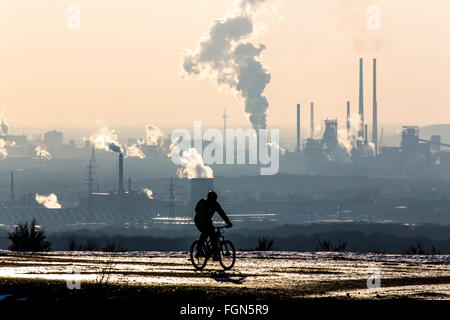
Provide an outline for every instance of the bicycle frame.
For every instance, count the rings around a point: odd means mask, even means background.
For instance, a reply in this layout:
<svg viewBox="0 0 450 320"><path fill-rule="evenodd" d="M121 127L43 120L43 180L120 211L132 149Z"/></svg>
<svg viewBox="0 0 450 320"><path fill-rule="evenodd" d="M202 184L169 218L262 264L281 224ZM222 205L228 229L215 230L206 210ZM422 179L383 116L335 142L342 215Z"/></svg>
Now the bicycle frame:
<svg viewBox="0 0 450 320"><path fill-rule="evenodd" d="M223 234L220 230L226 227L224 226L220 226L222 227L213 227L217 230L215 232L217 236L217 243L218 247L221 242L226 240L224 235ZM212 252L212 241L210 236L208 236L206 242L205 241L206 247L203 249L206 249L206 251L210 256Z"/></svg>
<svg viewBox="0 0 450 320"><path fill-rule="evenodd" d="M218 260L223 268L226 270L230 270L234 265L236 257L234 245L231 241L227 240L220 230L225 227L215 227L215 238L217 238L217 245L219 250L218 255ZM197 239L192 243L190 251L190 258L192 263L197 270L202 270L205 266L207 262L213 255L212 241L209 235L202 244ZM205 258L202 262L201 257Z"/></svg>

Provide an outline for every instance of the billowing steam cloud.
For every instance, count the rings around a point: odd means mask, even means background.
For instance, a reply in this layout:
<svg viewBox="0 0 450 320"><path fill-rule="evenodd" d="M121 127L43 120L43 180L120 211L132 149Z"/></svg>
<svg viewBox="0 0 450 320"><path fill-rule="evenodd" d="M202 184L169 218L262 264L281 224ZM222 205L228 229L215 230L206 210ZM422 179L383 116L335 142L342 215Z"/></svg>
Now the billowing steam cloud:
<svg viewBox="0 0 450 320"><path fill-rule="evenodd" d="M278 143L274 142L268 142L267 145L269 148L274 148L278 149L278 152L283 155L285 155L286 151L286 149L281 147Z"/></svg>
<svg viewBox="0 0 450 320"><path fill-rule="evenodd" d="M177 169L177 175L180 179L185 178L189 179L198 178L213 178L213 171L210 167L206 165L202 156L195 148L190 148L182 152L179 144L182 140L182 136L178 136L177 138L173 139L169 147L170 151L167 155L168 157L173 159L172 157L175 156L179 159L174 162L180 164L182 167Z"/></svg>
<svg viewBox="0 0 450 320"><path fill-rule="evenodd" d="M346 127L340 127L337 132L338 136L338 143L340 147L344 149L346 153L350 156L352 151L355 146L355 137L357 137L361 122L361 118L359 114L355 113L350 115L349 120L350 126L350 130L348 133Z"/></svg>
<svg viewBox="0 0 450 320"><path fill-rule="evenodd" d="M36 193L35 198L36 202L45 206L46 208L51 209L59 209L62 207L60 203L58 203L58 201L57 196L53 193L50 194L46 196L44 195L40 195Z"/></svg>
<svg viewBox="0 0 450 320"><path fill-rule="evenodd" d="M4 159L6 158L8 154L8 150L6 148L7 144L6 141L0 138L0 154L3 160Z"/></svg>
<svg viewBox="0 0 450 320"><path fill-rule="evenodd" d="M122 147L120 145L113 142L112 142L108 144L108 150L110 150L110 151L119 153L122 152Z"/></svg>
<svg viewBox="0 0 450 320"><path fill-rule="evenodd" d="M157 126L150 124L146 126L146 139L145 143L150 146L162 145L163 141L163 133Z"/></svg>
<svg viewBox="0 0 450 320"><path fill-rule="evenodd" d="M7 135L8 133L9 126L4 115L4 111L2 110L0 110L0 135Z"/></svg>
<svg viewBox="0 0 450 320"><path fill-rule="evenodd" d="M51 160L51 154L42 146L37 146L35 149L36 154L39 158L44 159Z"/></svg>
<svg viewBox="0 0 450 320"><path fill-rule="evenodd" d="M335 5L331 7L329 11L335 22L337 30L344 33L349 37L355 51L362 53L375 53L379 52L388 40L390 36L385 29L381 27L381 23L382 15L381 6L373 3L375 1L367 0L347 0L345 1L334 1Z"/></svg>
<svg viewBox="0 0 450 320"><path fill-rule="evenodd" d="M118 137L114 129L109 129L106 125L102 125L97 131L90 136L89 141L94 145L96 149L100 149L119 153L123 151L119 141Z"/></svg>
<svg viewBox="0 0 450 320"><path fill-rule="evenodd" d="M210 167L205 164L203 159L201 155L197 151L195 148L190 148L183 152L180 158L180 164L182 167L177 169L177 175L180 179L185 178L189 179L198 178L213 178L213 171Z"/></svg>
<svg viewBox="0 0 450 320"><path fill-rule="evenodd" d="M143 145L154 146L158 146L162 147L164 142L163 137L163 132L156 126L152 124L146 125L146 135L144 139L137 139L137 143L130 146L126 149L126 157L137 157L142 159L146 157L144 153L141 148Z"/></svg>
<svg viewBox="0 0 450 320"><path fill-rule="evenodd" d="M364 146L364 137L357 137L361 123L361 119L360 115L355 113L351 115L349 119L350 127L349 133L345 127L340 127L337 131L338 147L331 151L329 155L331 159L336 161L343 162L352 162L351 158L353 149L356 147L356 143L359 142L358 151L360 155L365 156L375 156L375 145L371 142Z"/></svg>
<svg viewBox="0 0 450 320"><path fill-rule="evenodd" d="M180 136L176 137L178 138L173 139L169 146L169 152L167 153L167 157L171 158L173 152L177 153L178 154L180 153L180 149L178 145L182 140L182 137Z"/></svg>
<svg viewBox="0 0 450 320"><path fill-rule="evenodd" d="M127 147L125 156L126 158L133 157L139 158L141 159L145 158L145 155L141 149L135 144L134 144L131 146Z"/></svg>
<svg viewBox="0 0 450 320"><path fill-rule="evenodd" d="M155 199L153 198L153 194L152 190L151 190L147 188L143 188L143 191L149 199Z"/></svg>
<svg viewBox="0 0 450 320"><path fill-rule="evenodd" d="M7 147L13 147L17 144L16 143L15 141L10 141L0 138L0 153L1 159L4 159L8 156L8 152Z"/></svg>
<svg viewBox="0 0 450 320"><path fill-rule="evenodd" d="M262 94L271 77L267 69L260 63L260 54L265 48L264 44L254 45L247 41L254 31L253 15L257 6L266 0L239 0L235 9L223 19L214 21L207 32L203 36L194 51L187 50L182 53L182 60L183 76L187 78L194 75L198 77L210 77L218 86L228 88L245 104L245 111L255 129L266 128L266 111L268 107L268 101Z"/></svg>
<svg viewBox="0 0 450 320"><path fill-rule="evenodd" d="M4 114L4 110L0 110L0 137L3 136L3 138L0 138L0 153L1 159L5 159L8 155L8 151L6 147L9 146L14 146L16 142L12 141L8 141L7 136L6 138L4 137L8 135L8 132L9 126L7 122Z"/></svg>

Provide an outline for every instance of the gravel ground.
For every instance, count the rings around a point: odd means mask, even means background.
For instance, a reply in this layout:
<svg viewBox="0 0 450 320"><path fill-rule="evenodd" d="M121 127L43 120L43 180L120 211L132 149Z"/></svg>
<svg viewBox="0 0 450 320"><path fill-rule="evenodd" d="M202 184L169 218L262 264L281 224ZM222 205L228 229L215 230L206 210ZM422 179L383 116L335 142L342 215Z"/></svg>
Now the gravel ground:
<svg viewBox="0 0 450 320"><path fill-rule="evenodd" d="M450 255L396 255L323 252L317 253L277 252L238 252L236 264L231 271L224 272L218 263L210 261L203 272L194 271L186 252L137 252L115 253L91 252L53 252L38 254L28 254L0 251L0 303L46 302L75 303L81 302L153 303L161 307L171 301L174 307L170 312L178 313L184 304L197 305L204 303L216 304L224 302L235 303L271 303L272 312L284 310L286 305L306 305L321 303L359 303L381 301L427 301L450 300ZM80 289L68 289L67 281L79 281Z"/></svg>

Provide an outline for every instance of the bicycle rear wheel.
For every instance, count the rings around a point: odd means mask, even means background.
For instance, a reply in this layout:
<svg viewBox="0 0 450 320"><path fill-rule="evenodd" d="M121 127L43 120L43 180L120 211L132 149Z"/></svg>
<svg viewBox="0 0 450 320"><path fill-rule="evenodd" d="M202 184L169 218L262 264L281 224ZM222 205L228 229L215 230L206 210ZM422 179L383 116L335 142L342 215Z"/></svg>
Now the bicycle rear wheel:
<svg viewBox="0 0 450 320"><path fill-rule="evenodd" d="M204 247L199 249L199 244L200 244L199 240L195 240L192 244L190 250L190 258L191 262L196 270L202 270L206 265L208 259L208 255L206 253L205 247L206 243L202 246Z"/></svg>
<svg viewBox="0 0 450 320"><path fill-rule="evenodd" d="M224 240L226 241L221 241L220 245L219 250L220 263L224 270L229 270L234 266L236 258L235 250L234 246L232 242L228 240Z"/></svg>

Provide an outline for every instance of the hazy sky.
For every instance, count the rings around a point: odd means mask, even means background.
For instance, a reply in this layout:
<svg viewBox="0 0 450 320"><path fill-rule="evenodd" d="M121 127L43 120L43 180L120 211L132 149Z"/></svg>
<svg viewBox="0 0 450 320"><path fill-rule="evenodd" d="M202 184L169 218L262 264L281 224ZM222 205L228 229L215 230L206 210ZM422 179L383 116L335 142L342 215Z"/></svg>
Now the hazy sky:
<svg viewBox="0 0 450 320"><path fill-rule="evenodd" d="M209 80L179 79L181 51L194 48L212 21L225 16L232 6L232 0L121 0L0 0L0 104L11 126L55 127L92 125L96 119L104 119L111 127L149 124L191 126L194 120L203 120L206 125L221 125L223 109L227 108L230 124L248 125L242 106L229 92L222 92ZM378 58L378 86L379 122L419 124L450 123L450 2L446 0L353 0L267 0L269 8L257 18L257 36L253 40L266 46L260 60L269 69L272 78L265 91L269 103L268 126L295 125L295 106L298 101L306 108L302 115L306 124L309 116L309 101L315 101L316 120L337 117L342 125L345 114L345 101L350 99L353 112L357 110L358 78L358 58L364 57L366 120L371 120L372 82L372 58ZM368 17L366 10L370 4L378 4L381 9L381 30L369 30L366 25ZM77 4L81 10L81 30L69 30L66 25L68 5Z"/></svg>

